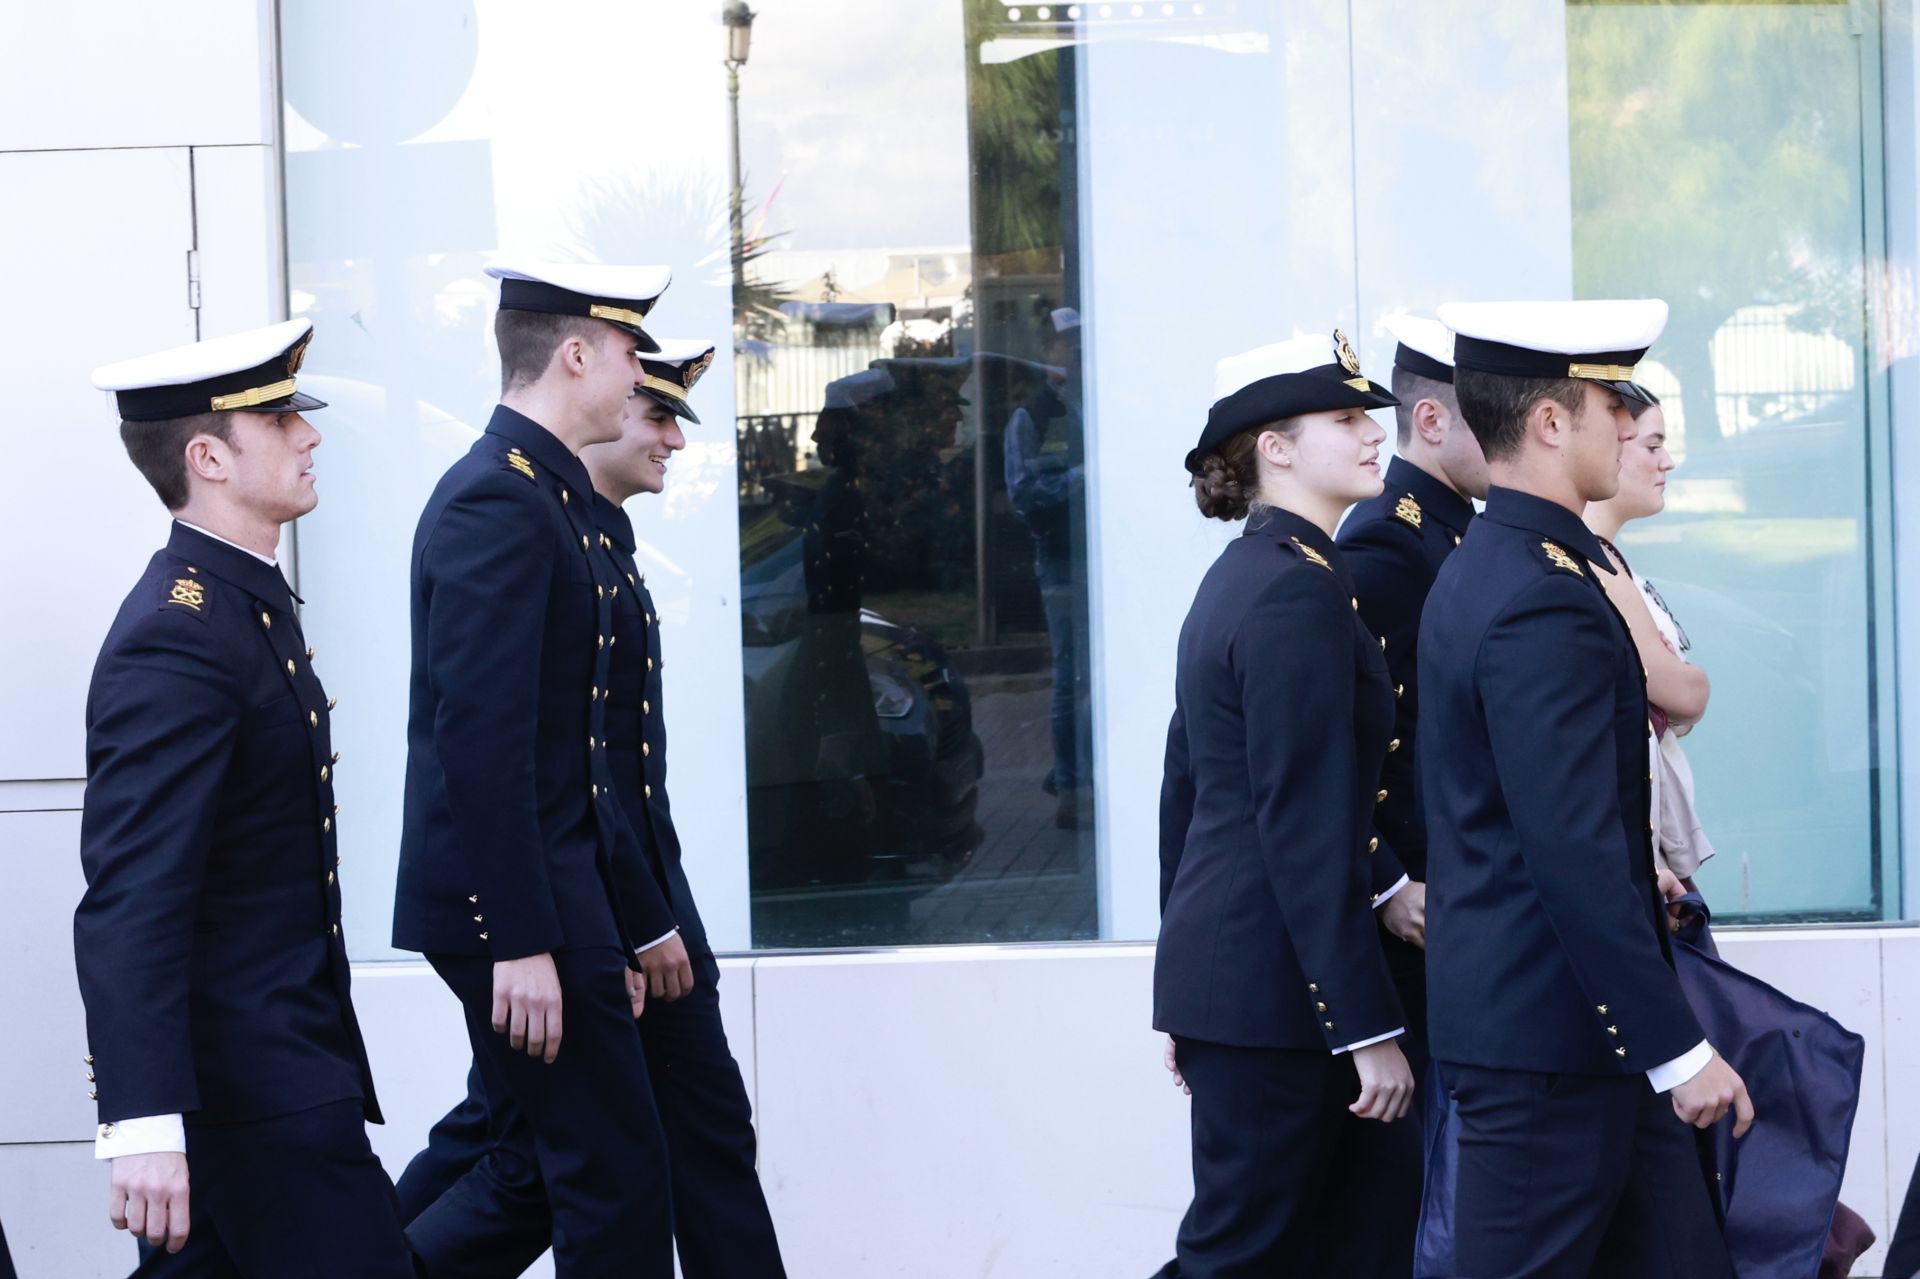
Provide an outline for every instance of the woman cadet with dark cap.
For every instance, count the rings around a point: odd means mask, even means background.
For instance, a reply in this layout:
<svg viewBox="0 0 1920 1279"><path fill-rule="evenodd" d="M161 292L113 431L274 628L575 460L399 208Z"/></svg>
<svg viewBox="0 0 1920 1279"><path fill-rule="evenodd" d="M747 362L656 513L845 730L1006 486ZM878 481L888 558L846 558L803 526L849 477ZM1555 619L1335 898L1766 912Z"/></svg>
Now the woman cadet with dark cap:
<svg viewBox="0 0 1920 1279"><path fill-rule="evenodd" d="M1203 516L1247 523L1205 575L1181 630L1161 803L1161 924L1154 975L1154 1027L1170 1036L1169 1065L1192 1096L1193 1199L1162 1277L1226 1279L1230 1276L1407 1276L1422 1176L1419 1133L1406 1115L1415 1084L1396 1039L1405 1028L1372 913L1407 881L1377 882L1371 821L1396 703L1379 642L1362 624L1333 530L1347 508L1382 491L1381 428L1366 412L1397 401L1363 376L1347 338L1335 331L1260 348L1219 362L1208 423L1185 463Z"/></svg>

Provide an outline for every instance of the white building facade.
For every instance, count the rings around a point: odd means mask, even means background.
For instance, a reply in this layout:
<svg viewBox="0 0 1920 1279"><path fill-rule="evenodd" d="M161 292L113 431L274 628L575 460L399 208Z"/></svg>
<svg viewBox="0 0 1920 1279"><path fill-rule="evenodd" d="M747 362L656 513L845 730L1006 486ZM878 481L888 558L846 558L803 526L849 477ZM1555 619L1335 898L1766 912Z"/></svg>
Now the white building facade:
<svg viewBox="0 0 1920 1279"><path fill-rule="evenodd" d="M1225 533L1197 517L1181 473L1220 354L1339 325L1379 379L1393 353L1380 318L1456 298L1665 296L1675 321L1647 367L1683 456L1667 509L1622 544L1687 626L1716 698L1689 747L1718 856L1700 875L1728 958L1864 1035L1868 1056L1844 1199L1886 1239L1920 1146L1920 813L1903 802L1920 761L1920 550L1906 530L1920 508L1920 95L1912 0L1646 5L1580 0L1234 0L1029 6L986 0L763 0L733 105L719 3L528 5L506 0L213 0L109 4L0 12L0 241L9 251L0 427L15 477L0 525L18 560L0 635L0 1025L0 1215L24 1279L124 1274L134 1248L106 1224L72 955L87 676L112 614L166 528L166 516L124 457L94 365L299 314L313 317L321 503L283 547L337 712L343 865L357 1001L389 1122L373 1138L395 1174L462 1089L468 1053L455 1003L422 962L389 946L406 710L406 547L430 485L483 425L496 392L485 263L496 250L675 266L657 331L720 344L666 495L631 507L665 629L675 811L761 1137L762 1175L792 1272L933 1279L1148 1274L1167 1257L1189 1190L1185 1102L1167 1082L1149 1020L1159 773L1179 620ZM1065 451L1085 477L1051 551L1009 500L1003 432L1011 410L1054 386L1085 422ZM856 547L858 572L833 580L807 538L835 477L857 477L865 500L833 545ZM907 354L886 411L845 419L825 386L881 353ZM1078 701L1054 698L1059 600L1084 619ZM728 254L733 129L742 155L742 265ZM1064 378L1055 311L1080 317L1080 360ZM1070 767L1049 728L1070 720Z"/></svg>

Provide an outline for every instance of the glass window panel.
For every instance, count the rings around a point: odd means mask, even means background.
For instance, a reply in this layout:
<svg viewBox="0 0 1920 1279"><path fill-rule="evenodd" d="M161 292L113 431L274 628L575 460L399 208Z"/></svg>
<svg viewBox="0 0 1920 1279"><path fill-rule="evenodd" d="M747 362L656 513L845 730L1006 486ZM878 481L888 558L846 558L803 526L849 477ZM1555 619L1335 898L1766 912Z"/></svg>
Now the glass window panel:
<svg viewBox="0 0 1920 1279"><path fill-rule="evenodd" d="M1075 54L1070 45L997 58L981 50L1003 21L1002 5L880 6L865 0L768 2L760 8L739 95L745 233L736 305L746 763L754 944L765 947L1079 938L1096 935L1094 759L1089 701L1084 399L1080 379Z"/></svg>
<svg viewBox="0 0 1920 1279"><path fill-rule="evenodd" d="M1628 526L1622 549L1672 605L1715 683L1711 711L1688 741L1704 824L1719 853L1698 878L1723 919L1876 918L1896 908L1891 758L1881 758L1891 687L1876 665L1890 610L1873 574L1888 553L1888 512L1876 506L1869 457L1884 426L1872 406L1884 403L1868 330L1867 265L1879 259L1878 35L1868 6L1833 3L1663 5L1572 3L1567 10L1574 275L1577 296L1657 296L1670 300L1673 316L1644 373L1664 401L1677 460L1664 515Z"/></svg>

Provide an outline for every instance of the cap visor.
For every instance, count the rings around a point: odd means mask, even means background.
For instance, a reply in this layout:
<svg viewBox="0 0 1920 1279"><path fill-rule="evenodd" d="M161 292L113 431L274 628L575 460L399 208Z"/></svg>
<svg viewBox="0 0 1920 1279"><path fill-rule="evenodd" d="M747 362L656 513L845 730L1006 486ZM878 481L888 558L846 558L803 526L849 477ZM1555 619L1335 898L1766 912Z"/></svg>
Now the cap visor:
<svg viewBox="0 0 1920 1279"><path fill-rule="evenodd" d="M1616 391L1624 398L1646 406L1656 405L1659 401L1645 388L1632 381L1611 381L1603 383Z"/></svg>
<svg viewBox="0 0 1920 1279"><path fill-rule="evenodd" d="M606 322L626 331L635 337L637 350L645 354L657 354L662 350L657 341L648 334L640 327L608 319Z"/></svg>
<svg viewBox="0 0 1920 1279"><path fill-rule="evenodd" d="M295 391L294 393L279 400L255 406L246 411L265 413L305 412L328 407L327 402L306 393Z"/></svg>
<svg viewBox="0 0 1920 1279"><path fill-rule="evenodd" d="M676 416L696 425L700 424L700 419L690 406L683 402L676 401L669 396L663 395L642 387L642 393L668 409Z"/></svg>

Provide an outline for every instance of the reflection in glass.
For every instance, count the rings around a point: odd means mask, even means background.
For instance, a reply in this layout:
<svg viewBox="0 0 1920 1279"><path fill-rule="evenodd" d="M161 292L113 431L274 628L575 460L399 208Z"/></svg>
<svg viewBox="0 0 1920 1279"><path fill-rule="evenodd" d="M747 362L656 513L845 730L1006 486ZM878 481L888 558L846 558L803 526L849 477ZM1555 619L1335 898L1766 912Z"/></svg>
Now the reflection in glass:
<svg viewBox="0 0 1920 1279"><path fill-rule="evenodd" d="M882 76L850 120L844 96L814 134L779 90L799 74L809 86L845 59L843 90L872 82L873 62L856 48L805 43L819 6L769 3L757 11L753 84L742 86L746 275L736 296L743 630L753 939L757 947L1063 939L1096 935L1072 49L1048 49L989 63L979 55L1004 18L999 6L970 5L918 22L851 0L837 4L847 24L899 24L908 65ZM884 81L910 83L916 119L957 143L920 173L885 144L899 137L900 116ZM756 171L785 173L763 196Z"/></svg>
<svg viewBox="0 0 1920 1279"><path fill-rule="evenodd" d="M1861 103L1878 101L1878 34L1863 8L1841 4L1572 5L1567 14L1576 289L1580 296L1658 296L1670 300L1673 317L1648 366L1648 382L1665 400L1673 449L1686 457L1663 515L1631 533L1624 549L1685 620L1698 658L1714 672L1713 709L1690 744L1704 823L1721 852L1700 877L1720 916L1879 918L1899 896L1881 874L1893 770L1879 767L1882 688L1875 671L1876 629L1886 625L1871 592L1872 555L1885 552L1886 513L1872 510L1868 455L1873 436L1866 266L1884 254L1865 212L1878 200L1879 138Z"/></svg>

